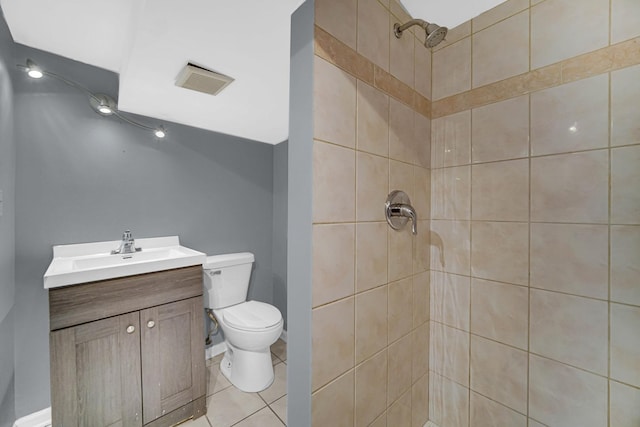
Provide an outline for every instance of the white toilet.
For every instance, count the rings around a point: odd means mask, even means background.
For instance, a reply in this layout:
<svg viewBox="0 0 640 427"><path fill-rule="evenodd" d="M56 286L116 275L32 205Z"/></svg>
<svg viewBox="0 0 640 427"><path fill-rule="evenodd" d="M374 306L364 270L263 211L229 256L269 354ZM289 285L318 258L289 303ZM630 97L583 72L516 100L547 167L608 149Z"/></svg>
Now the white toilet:
<svg viewBox="0 0 640 427"><path fill-rule="evenodd" d="M213 309L213 313L224 334L227 350L220 364L221 371L230 382L239 389L246 392L259 392L270 386L274 378L270 347L281 335L284 323L280 312L276 307L262 302L246 300L254 255L250 253L235 253L207 257L203 265L204 273L204 300L205 308Z"/></svg>

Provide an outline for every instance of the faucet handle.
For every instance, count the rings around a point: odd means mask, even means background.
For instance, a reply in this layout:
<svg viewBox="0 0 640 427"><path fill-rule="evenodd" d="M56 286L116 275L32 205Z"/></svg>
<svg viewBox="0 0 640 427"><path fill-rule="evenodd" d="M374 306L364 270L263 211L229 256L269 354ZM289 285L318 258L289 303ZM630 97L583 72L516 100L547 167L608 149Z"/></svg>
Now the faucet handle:
<svg viewBox="0 0 640 427"><path fill-rule="evenodd" d="M128 229L124 231L122 238L122 240L131 240L132 238L132 234L130 230Z"/></svg>

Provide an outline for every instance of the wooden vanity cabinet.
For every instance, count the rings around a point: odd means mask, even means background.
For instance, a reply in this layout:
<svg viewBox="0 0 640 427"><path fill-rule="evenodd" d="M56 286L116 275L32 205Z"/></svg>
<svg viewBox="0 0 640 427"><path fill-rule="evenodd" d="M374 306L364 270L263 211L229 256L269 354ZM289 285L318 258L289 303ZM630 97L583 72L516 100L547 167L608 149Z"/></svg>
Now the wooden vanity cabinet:
<svg viewBox="0 0 640 427"><path fill-rule="evenodd" d="M205 413L206 384L203 323L202 278L201 266L196 266L64 287L49 289L52 420L54 427L148 426L153 427L170 426L191 417L196 418Z"/></svg>

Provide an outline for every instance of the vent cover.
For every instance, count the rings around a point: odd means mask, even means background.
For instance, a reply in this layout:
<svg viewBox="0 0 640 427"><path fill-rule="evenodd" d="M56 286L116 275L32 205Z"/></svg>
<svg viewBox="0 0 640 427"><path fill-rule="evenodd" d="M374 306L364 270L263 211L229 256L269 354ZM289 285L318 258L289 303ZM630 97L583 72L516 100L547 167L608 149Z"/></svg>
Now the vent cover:
<svg viewBox="0 0 640 427"><path fill-rule="evenodd" d="M188 63L182 70L178 76L176 82L176 86L177 86L213 95L217 95L219 93L234 80L233 78L214 72L190 63Z"/></svg>

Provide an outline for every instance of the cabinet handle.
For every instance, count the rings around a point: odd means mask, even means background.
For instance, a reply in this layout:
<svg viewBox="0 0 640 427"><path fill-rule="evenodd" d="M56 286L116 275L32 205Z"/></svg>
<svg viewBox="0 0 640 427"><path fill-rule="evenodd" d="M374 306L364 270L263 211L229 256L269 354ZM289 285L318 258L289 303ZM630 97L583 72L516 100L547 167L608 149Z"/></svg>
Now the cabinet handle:
<svg viewBox="0 0 640 427"><path fill-rule="evenodd" d="M149 320L147 323L147 327L149 328L153 328L155 326L155 322L153 320Z"/></svg>
<svg viewBox="0 0 640 427"><path fill-rule="evenodd" d="M129 334L133 334L131 333L135 332L135 327L133 325L129 325L126 330L126 332Z"/></svg>

